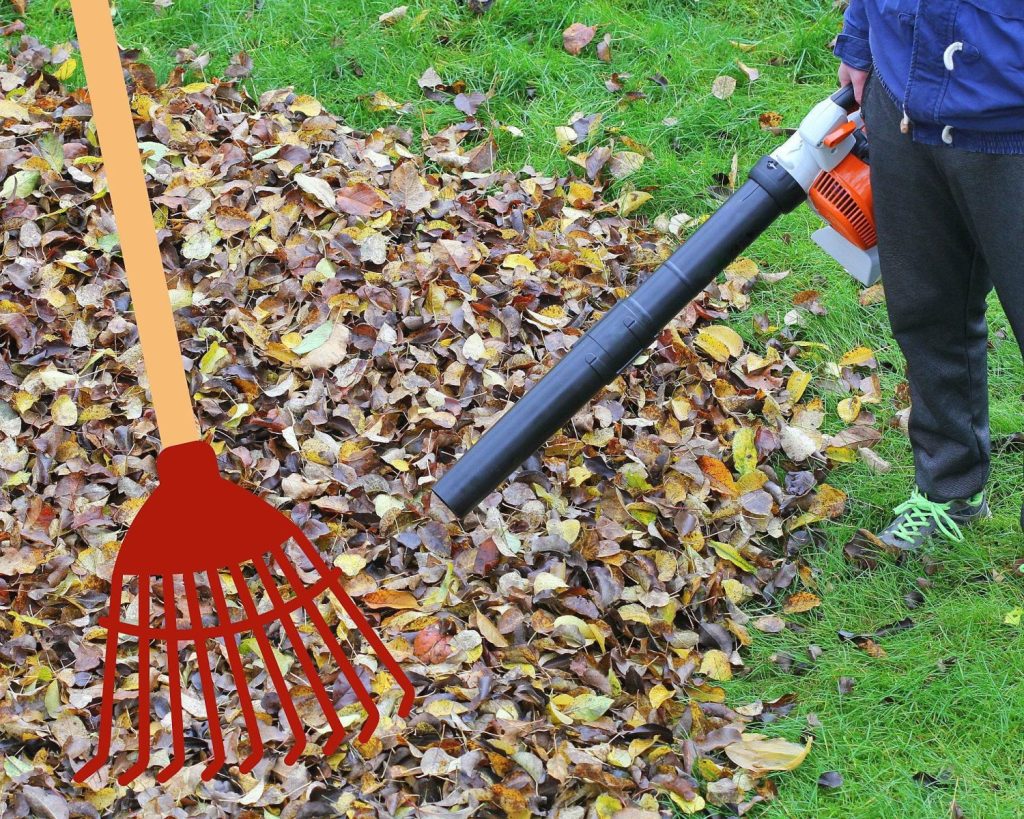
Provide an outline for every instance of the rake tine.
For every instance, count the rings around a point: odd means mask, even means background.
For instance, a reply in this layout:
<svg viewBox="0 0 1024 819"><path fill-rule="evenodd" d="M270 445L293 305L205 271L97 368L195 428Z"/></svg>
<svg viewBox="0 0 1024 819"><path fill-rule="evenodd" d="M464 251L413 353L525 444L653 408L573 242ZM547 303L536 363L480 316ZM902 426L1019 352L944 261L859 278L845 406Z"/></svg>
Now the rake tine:
<svg viewBox="0 0 1024 819"><path fill-rule="evenodd" d="M373 734L380 721L379 709L359 678L356 670L321 614L314 600L309 600L309 607L305 608L325 643L368 715L359 734L359 741L365 743ZM275 559L296 592L304 586L296 570L284 552L282 546L278 545L271 550Z"/></svg>
<svg viewBox="0 0 1024 819"><path fill-rule="evenodd" d="M148 768L150 756L150 686L151 680L150 657L150 639L146 636L140 636L138 646L139 688L138 692L139 736L138 742L139 748L136 763L118 777L119 784L127 786ZM138 579L139 588L138 595L138 623L140 627L140 635L145 635L148 630L150 617L150 577L140 575Z"/></svg>
<svg viewBox="0 0 1024 819"><path fill-rule="evenodd" d="M313 661L306 650L300 634L291 617L290 613L285 610L285 604L276 583L268 567L262 558L257 558L254 563L275 608L281 612L281 621L292 645L293 651L300 664L332 730L332 734L323 747L323 752L326 756L332 754L344 740L346 732L342 725L332 702L326 691ZM296 594L300 594L300 590L293 587Z"/></svg>
<svg viewBox="0 0 1024 819"><path fill-rule="evenodd" d="M244 668L233 633L228 629L231 623L230 614L217 571L209 568L207 572L219 622L224 630L224 641L248 735L250 750L249 755L239 763L240 773L249 773L263 757L263 743L249 690Z"/></svg>
<svg viewBox="0 0 1024 819"><path fill-rule="evenodd" d="M406 717L410 714L415 698L415 690L408 678L373 628L337 579L333 575L315 546L299 531L292 536L322 577L329 578L329 586L361 633L373 647L375 652L391 673L393 677L403 691L403 697L398 710L399 716Z"/></svg>
<svg viewBox="0 0 1024 819"><path fill-rule="evenodd" d="M104 673L99 722L99 738L95 755L77 771L74 777L75 782L83 782L96 773L105 764L109 761L113 721L113 697L116 674L117 650L119 633L114 623L108 623L108 630L105 651ZM123 575L115 571L111 582L110 609L117 612L117 621L120 622L120 606L123 583Z"/></svg>
<svg viewBox="0 0 1024 819"><path fill-rule="evenodd" d="M173 754L169 764L156 775L157 782L165 783L183 768L185 759L184 742L184 732L182 716L182 698L177 633L177 615L173 575L164 575L163 580L163 598L165 629L162 635L166 642L167 670L170 686L170 706L172 725Z"/></svg>
<svg viewBox="0 0 1024 819"><path fill-rule="evenodd" d="M259 645L267 671L271 677L278 695L288 723L293 735L295 743L283 760L290 766L299 759L308 741L301 721L269 641L263 628L259 626L257 609L239 565L232 565L231 571L238 593L239 598L248 617L253 625L253 633Z"/></svg>
<svg viewBox="0 0 1024 819"><path fill-rule="evenodd" d="M202 685L211 743L211 757L201 776L203 781L211 781L225 762L225 753L209 660L207 638L200 635L194 642L197 656L197 663ZM202 625L202 618L198 595L194 577L191 573L185 573L183 581L193 629L200 629Z"/></svg>

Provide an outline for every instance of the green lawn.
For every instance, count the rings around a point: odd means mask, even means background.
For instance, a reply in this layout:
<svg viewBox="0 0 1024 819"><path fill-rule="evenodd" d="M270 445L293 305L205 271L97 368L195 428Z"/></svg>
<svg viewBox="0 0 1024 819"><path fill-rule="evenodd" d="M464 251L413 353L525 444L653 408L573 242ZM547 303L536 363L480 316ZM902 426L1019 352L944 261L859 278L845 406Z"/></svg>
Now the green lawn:
<svg viewBox="0 0 1024 819"><path fill-rule="evenodd" d="M454 0L408 0L408 16L387 28L376 20L398 0L179 0L159 14L148 0L120 0L117 19L121 40L166 74L177 48L194 45L215 55L208 72L218 73L232 52L245 48L254 59L256 89L290 85L317 96L357 128L400 123L420 133L462 118L452 106L425 101L416 80L432 65L446 82L463 81L467 91L492 91L483 116L521 130L522 136L499 130L499 164L555 172L567 170L554 133L577 113L603 115L592 142L617 132L647 147L652 156L628 184L650 190L655 197L644 212L706 214L715 206L706 192L738 152L740 167L748 167L778 140L758 127L758 115L773 109L793 126L808 107L833 89L835 65L827 46L841 23L831 0L501 0L479 18ZM1022 480L1020 451L998 457L993 482L995 517L976 528L962 546L932 549L923 603L910 612L903 600L926 570L920 559L859 574L843 558L842 547L858 527L878 527L913 481L908 444L898 431L887 428L880 452L895 468L880 478L857 464L835 474L833 482L851 494L846 518L828 527L807 560L819 570L823 607L791 619L805 630L757 638L749 656L750 675L729 685L734 704L795 691L800 700L788 719L767 728L796 738L813 712L821 720L814 751L801 770L778 777L782 796L762 816L941 818L955 798L968 817L1015 817L1023 813L1024 641L1021 628L1002 624L1005 613L1024 604L1022 578L1010 565L1024 554L1017 522ZM886 421L903 365L880 306L860 307L857 286L809 241L816 220L805 208L786 218L750 252L768 268L793 270L786 280L756 292L754 307L734 325L757 345L750 319L763 311L779 324L797 290L819 289L829 315L811 318L804 338L827 344L836 355L861 344L875 348L883 368L886 400L877 410ZM994 308L991 372L995 436L1022 431L1024 371L1006 322ZM28 32L47 42L67 41L73 32L66 0L30 0ZM612 65L599 61L592 45L578 58L561 49L561 32L574 21L601 25L598 38L612 34ZM837 638L837 631L869 632L910 615L915 625L880 640L889 656L875 659ZM646 96L624 106L604 85L612 71L629 75L624 86ZM411 106L410 113L373 112L363 100L378 91ZM710 95L712 81L724 72L738 79L737 93L725 101ZM819 774L834 768L846 779L841 789L826 792L816 785ZM786 672L771 658L782 651L809 665L801 675ZM738 58L761 73L751 84L736 64ZM854 690L841 696L836 685L842 676L854 679ZM946 770L950 778L939 786L922 781ZM825 651L813 664L806 653L811 643Z"/></svg>

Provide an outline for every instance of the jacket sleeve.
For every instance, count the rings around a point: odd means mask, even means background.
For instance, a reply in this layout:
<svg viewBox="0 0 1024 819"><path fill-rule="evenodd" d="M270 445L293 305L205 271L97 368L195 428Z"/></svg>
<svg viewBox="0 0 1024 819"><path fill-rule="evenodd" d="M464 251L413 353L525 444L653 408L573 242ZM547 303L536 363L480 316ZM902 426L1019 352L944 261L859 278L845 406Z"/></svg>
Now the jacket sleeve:
<svg viewBox="0 0 1024 819"><path fill-rule="evenodd" d="M835 55L848 65L861 70L867 70L871 67L872 59L869 41L869 27L866 9L866 0L851 0L845 13L843 30L837 39L834 51Z"/></svg>

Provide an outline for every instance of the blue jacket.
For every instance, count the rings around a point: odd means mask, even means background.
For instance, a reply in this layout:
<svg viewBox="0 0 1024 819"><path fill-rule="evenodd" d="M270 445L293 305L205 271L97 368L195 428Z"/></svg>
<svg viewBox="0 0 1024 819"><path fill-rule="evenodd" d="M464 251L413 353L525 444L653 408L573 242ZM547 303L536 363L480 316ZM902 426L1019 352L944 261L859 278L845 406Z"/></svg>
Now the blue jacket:
<svg viewBox="0 0 1024 819"><path fill-rule="evenodd" d="M971 151L1024 154L1024 0L850 0L843 31L836 43L835 52L847 65L866 70L872 66L891 97L902 108L916 142L937 145L945 144Z"/></svg>

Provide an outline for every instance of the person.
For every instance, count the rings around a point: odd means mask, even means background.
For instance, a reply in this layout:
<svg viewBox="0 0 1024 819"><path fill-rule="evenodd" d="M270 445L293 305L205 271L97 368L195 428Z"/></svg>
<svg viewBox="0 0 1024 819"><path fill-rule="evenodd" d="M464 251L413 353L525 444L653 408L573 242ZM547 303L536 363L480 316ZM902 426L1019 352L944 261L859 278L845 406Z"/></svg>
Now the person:
<svg viewBox="0 0 1024 819"><path fill-rule="evenodd" d="M933 538L964 539L963 526L989 514L986 486L992 465L988 407L986 298L994 286L1019 345L1024 343L1024 5L1016 0L850 0L835 47L841 84L853 84L862 109L870 146L870 167L880 258L891 329L906 359L911 401L909 432L914 458L916 487L879 536L888 546L915 550Z"/></svg>

